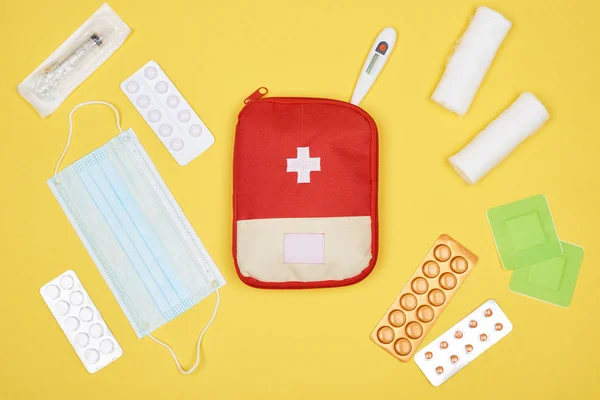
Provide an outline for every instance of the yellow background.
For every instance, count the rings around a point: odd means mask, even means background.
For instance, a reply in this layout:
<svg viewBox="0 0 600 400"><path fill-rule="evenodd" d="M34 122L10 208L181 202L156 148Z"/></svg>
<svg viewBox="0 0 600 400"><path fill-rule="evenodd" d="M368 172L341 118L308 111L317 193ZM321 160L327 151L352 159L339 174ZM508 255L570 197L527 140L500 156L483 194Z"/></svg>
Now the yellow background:
<svg viewBox="0 0 600 400"><path fill-rule="evenodd" d="M599 398L600 394L599 254L600 135L598 128L600 77L600 3L594 0L489 0L485 3L514 22L466 117L458 118L429 100L453 45L460 36L479 3L473 0L285 1L111 1L111 5L134 31L124 45L50 117L43 119L16 93L16 86L102 4L99 0L12 1L0 6L0 164L2 192L0 210L2 284L0 290L0 397L6 399L347 399L362 398L517 399ZM378 123L380 136L380 255L376 270L361 284L338 289L299 291L262 291L243 285L235 274L231 254L232 149L236 119L244 98L262 84L275 96L311 96L349 100L365 56L380 29L393 25L399 38L387 66L362 105ZM68 134L68 112L79 102L94 99L110 101L121 110L123 128L132 126L229 283L222 289L222 307L204 341L202 366L190 377L178 373L168 352L148 339L139 340L44 181L50 177ZM428 343L490 297L496 299L516 327L510 335L438 389L430 385L413 362L402 364L372 343L368 335L440 233L449 233L481 258L478 265L424 342ZM486 209L539 193L547 195L561 239L586 247L586 253L572 305L566 310L515 294L509 291L510 273L501 268L486 220ZM120 90L119 84L150 59L157 60L216 136L216 144L188 166L180 168ZM67 269L75 270L125 351L123 357L94 375L87 374L39 294L39 287ZM477 185L467 187L446 161L524 90L535 92L548 108L552 120ZM75 137L64 166L106 142L116 134L113 115L108 108L95 106L77 111ZM208 319L214 303L214 295L155 332L174 347L186 367L192 364L196 337Z"/></svg>

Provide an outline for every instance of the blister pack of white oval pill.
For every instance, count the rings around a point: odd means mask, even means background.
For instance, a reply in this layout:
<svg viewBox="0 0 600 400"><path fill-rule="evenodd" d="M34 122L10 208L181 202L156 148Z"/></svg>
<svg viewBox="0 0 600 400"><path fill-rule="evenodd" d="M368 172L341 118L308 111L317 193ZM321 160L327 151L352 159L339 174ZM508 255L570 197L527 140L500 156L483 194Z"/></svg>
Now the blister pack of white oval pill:
<svg viewBox="0 0 600 400"><path fill-rule="evenodd" d="M47 305L89 373L96 372L121 356L123 351L105 322L83 286L74 271L68 270L45 285L41 287L40 292Z"/></svg>
<svg viewBox="0 0 600 400"><path fill-rule="evenodd" d="M420 351L413 357L416 363L432 385L439 386L512 331L513 326L506 316L494 300L489 300L482 305Z"/></svg>
<svg viewBox="0 0 600 400"><path fill-rule="evenodd" d="M204 123L177 89L173 83L155 61L149 61L130 77L121 83L122 90L181 167L187 164L211 146L215 142L214 137Z"/></svg>

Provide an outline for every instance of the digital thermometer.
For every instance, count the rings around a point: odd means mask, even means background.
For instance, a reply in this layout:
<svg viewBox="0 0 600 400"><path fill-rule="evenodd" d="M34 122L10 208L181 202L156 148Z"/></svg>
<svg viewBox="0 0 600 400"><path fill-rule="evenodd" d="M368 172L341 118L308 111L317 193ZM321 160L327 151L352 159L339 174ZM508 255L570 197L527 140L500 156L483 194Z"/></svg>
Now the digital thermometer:
<svg viewBox="0 0 600 400"><path fill-rule="evenodd" d="M358 106L370 89L381 71L394 47L396 40L396 32L393 28L388 27L381 32L376 39L363 66L352 96L351 103Z"/></svg>

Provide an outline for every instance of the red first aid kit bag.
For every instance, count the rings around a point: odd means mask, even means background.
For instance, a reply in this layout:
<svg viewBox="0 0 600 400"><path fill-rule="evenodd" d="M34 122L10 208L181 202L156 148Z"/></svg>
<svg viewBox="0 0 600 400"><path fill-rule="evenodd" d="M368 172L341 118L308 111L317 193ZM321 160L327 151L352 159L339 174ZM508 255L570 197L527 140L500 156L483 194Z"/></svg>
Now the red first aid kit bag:
<svg viewBox="0 0 600 400"><path fill-rule="evenodd" d="M237 272L241 280L251 286L262 288L311 288L340 286L353 284L365 278L375 267L378 251L378 132L374 120L362 108L346 102L321 98L263 97L267 90L262 87L245 100L246 105L239 114L235 137L233 175L233 255Z"/></svg>

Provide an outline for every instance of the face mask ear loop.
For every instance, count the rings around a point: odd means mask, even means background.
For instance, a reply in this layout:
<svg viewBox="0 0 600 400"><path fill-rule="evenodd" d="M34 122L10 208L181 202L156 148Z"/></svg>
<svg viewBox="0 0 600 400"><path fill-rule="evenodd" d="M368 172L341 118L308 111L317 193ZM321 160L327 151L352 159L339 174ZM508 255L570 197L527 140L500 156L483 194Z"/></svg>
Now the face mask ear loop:
<svg viewBox="0 0 600 400"><path fill-rule="evenodd" d="M175 362L177 367L181 373L187 375L192 373L198 366L200 362L201 358L201 342L204 335L207 331L213 322L215 318L219 306L220 300L220 294L217 288L216 291L216 301L214 309L211 317L209 321L205 327L202 331L198 339L196 350L196 360L194 365L187 371L182 368L180 363L175 353L171 347L157 338L150 334L147 335L150 339L168 349L172 356Z"/></svg>
<svg viewBox="0 0 600 400"><path fill-rule="evenodd" d="M89 101L78 104L72 110L69 115L69 134L67 142L62 154L59 159L54 171L54 176L58 174L59 167L63 160L67 152L71 142L73 131L73 115L76 110L81 107L88 105L96 104L100 104L108 106L115 112L117 125L120 132L122 133L123 131L120 124L120 116L118 110L111 104L107 102L103 101Z"/></svg>

